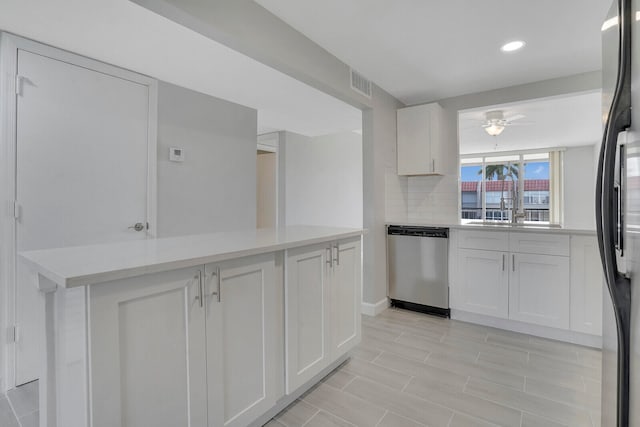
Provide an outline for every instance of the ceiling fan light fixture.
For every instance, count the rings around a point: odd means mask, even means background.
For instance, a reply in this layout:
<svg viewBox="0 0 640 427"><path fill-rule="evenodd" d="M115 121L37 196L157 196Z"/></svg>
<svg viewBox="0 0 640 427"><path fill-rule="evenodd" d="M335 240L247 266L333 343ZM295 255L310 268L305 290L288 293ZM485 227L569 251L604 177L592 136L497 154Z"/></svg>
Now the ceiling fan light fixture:
<svg viewBox="0 0 640 427"><path fill-rule="evenodd" d="M484 127L484 129L487 133L488 134L492 136L496 136L500 135L503 131L505 127L506 126L495 123L493 123L488 126Z"/></svg>

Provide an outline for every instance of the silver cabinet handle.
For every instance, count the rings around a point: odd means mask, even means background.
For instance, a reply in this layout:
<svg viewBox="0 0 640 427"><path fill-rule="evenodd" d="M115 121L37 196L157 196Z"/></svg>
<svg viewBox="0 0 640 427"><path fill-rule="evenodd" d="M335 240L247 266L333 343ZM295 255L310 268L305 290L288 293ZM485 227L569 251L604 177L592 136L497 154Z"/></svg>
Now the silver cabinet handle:
<svg viewBox="0 0 640 427"><path fill-rule="evenodd" d="M435 172L435 159L432 159L432 172Z"/></svg>
<svg viewBox="0 0 640 427"><path fill-rule="evenodd" d="M515 272L515 254L512 254L512 271Z"/></svg>
<svg viewBox="0 0 640 427"><path fill-rule="evenodd" d="M195 298L199 303L200 307L202 308L204 303L203 300L203 287L202 276L202 272L203 271L199 270L197 275L193 278L198 281L198 294Z"/></svg>
<svg viewBox="0 0 640 427"><path fill-rule="evenodd" d="M221 302L221 284L220 269L221 268L217 267L215 272L211 275L214 276L214 274L217 278L217 290L211 293L211 296L217 296L217 302Z"/></svg>
<svg viewBox="0 0 640 427"><path fill-rule="evenodd" d="M339 245L340 244L336 244L335 247L336 252L336 256L335 261L337 266L338 265L339 267L340 263L339 246Z"/></svg>
<svg viewBox="0 0 640 427"><path fill-rule="evenodd" d="M333 268L333 248L331 245L330 247L326 249L328 253L328 256L326 262L329 266L331 268Z"/></svg>
<svg viewBox="0 0 640 427"><path fill-rule="evenodd" d="M505 271L505 264L506 254L502 254L502 271Z"/></svg>

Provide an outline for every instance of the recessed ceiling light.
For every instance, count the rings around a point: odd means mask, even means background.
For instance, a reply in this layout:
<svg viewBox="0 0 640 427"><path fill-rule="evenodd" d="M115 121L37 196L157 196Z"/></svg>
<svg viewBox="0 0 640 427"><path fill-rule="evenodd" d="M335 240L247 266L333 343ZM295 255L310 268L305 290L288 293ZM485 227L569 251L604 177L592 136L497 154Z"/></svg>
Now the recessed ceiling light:
<svg viewBox="0 0 640 427"><path fill-rule="evenodd" d="M507 43L501 47L501 51L506 52L511 52L516 51L524 47L525 43L524 41L521 41L517 40L519 41L514 41Z"/></svg>

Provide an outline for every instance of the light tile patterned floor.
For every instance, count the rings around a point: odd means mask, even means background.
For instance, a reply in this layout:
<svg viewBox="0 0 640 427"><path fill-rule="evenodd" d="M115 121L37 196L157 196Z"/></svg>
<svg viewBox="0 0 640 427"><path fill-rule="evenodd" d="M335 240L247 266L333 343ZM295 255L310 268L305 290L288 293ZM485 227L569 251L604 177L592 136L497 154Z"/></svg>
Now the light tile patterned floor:
<svg viewBox="0 0 640 427"><path fill-rule="evenodd" d="M601 351L511 332L394 309L390 309L375 318L363 316L363 341L355 350L351 359L268 423L267 427L320 427L343 426L380 427L469 427L473 426L546 427L564 426L595 427L600 425Z"/></svg>
<svg viewBox="0 0 640 427"><path fill-rule="evenodd" d="M367 427L478 427L495 426L518 427L554 427L558 426L595 427L600 426L600 404L601 354L597 350L490 328L390 308L376 318L363 316L363 341L353 352L352 359L335 371L314 388L268 423L267 427L350 427L354 426ZM9 392L9 400L0 396L0 427L38 426L37 381Z"/></svg>

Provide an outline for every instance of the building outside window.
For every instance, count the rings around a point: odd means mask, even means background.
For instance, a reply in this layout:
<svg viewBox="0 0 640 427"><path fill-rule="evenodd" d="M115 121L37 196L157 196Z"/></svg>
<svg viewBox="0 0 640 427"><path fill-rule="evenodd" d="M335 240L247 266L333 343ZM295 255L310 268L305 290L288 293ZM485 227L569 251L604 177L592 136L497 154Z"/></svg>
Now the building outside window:
<svg viewBox="0 0 640 427"><path fill-rule="evenodd" d="M511 221L514 212L524 214L523 221L544 222L559 222L559 206L553 206L553 190L560 187L553 182L558 180L561 174L553 174L554 167L561 165L559 152L544 152L501 155L464 156L461 160L461 208L460 219L498 221ZM555 215L554 221L550 220Z"/></svg>

